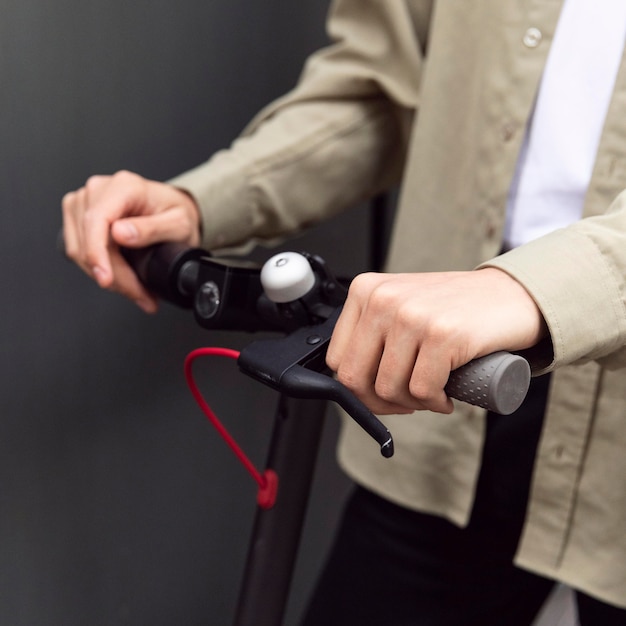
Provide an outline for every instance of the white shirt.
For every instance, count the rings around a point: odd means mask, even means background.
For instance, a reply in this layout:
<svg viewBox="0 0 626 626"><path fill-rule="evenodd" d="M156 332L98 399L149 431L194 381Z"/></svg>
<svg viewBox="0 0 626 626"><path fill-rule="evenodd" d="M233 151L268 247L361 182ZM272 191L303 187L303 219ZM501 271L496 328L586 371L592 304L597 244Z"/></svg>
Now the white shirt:
<svg viewBox="0 0 626 626"><path fill-rule="evenodd" d="M507 248L515 247L581 218L585 193L590 179L601 132L626 38L626 0L567 0L564 4L540 86L532 119L528 128L518 161L516 173L509 193L504 240Z"/></svg>

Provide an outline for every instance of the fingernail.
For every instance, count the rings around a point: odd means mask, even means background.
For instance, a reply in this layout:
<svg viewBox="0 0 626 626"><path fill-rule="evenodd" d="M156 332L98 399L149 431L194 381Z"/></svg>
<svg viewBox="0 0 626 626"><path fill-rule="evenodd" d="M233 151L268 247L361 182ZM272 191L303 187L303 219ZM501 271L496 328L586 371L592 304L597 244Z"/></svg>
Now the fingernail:
<svg viewBox="0 0 626 626"><path fill-rule="evenodd" d="M117 226L118 234L124 239L129 242L131 242L137 239L139 234L137 229L135 225L131 223L125 222L119 222Z"/></svg>
<svg viewBox="0 0 626 626"><path fill-rule="evenodd" d="M106 279L106 273L102 268L98 266L94 266L92 269L93 277L94 275L95 280L99 283Z"/></svg>

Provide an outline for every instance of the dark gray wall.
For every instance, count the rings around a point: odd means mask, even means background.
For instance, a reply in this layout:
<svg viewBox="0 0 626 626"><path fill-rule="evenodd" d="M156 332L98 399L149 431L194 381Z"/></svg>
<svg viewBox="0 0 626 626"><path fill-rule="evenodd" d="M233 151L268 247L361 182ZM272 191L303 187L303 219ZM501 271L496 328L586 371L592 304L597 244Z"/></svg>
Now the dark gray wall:
<svg viewBox="0 0 626 626"><path fill-rule="evenodd" d="M325 41L322 24L327 3L310 0L177 0L139 0L2 0L0 26L0 268L3 289L0 325L0 624L11 626L230 624L254 510L255 487L205 422L186 390L181 364L188 350L203 344L241 347L250 337L201 331L186 313L165 306L157 317L148 317L115 296L100 291L54 251L62 194L82 184L87 175L125 168L162 180L196 164L230 141L258 108L293 84L305 55ZM273 393L236 374L233 364L216 362L202 382L205 395L262 466L275 398ZM332 459L336 421L330 419L287 621L294 624L329 539L346 486ZM307 235L297 246L320 253L347 274L365 268L365 243L353 213Z"/></svg>

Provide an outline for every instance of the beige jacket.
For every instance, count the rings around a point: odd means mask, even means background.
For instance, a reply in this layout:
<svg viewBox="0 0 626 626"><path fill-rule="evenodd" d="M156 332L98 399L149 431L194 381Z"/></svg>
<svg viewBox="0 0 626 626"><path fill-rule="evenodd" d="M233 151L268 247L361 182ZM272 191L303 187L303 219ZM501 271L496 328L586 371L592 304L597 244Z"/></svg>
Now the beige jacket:
<svg viewBox="0 0 626 626"><path fill-rule="evenodd" d="M402 190L387 270L394 272L470 269L486 262L510 273L530 291L546 317L552 340L532 359L536 374L556 367L544 430L537 459L528 514L516 561L520 566L567 583L618 606L626 608L626 195L618 195L626 186L626 61L621 64L585 205L584 220L499 257L505 202L516 160L561 7L561 0L337 0L332 6L328 29L334 43L309 60L297 89L262 112L232 147L174 182L195 195L203 213L204 245L213 249L293 233L402 179ZM423 413L385 419L397 442L394 459L384 460L356 426L346 423L338 450L342 466L354 479L397 503L444 516L462 526L468 522L481 455L484 412L460 403L452 416Z"/></svg>

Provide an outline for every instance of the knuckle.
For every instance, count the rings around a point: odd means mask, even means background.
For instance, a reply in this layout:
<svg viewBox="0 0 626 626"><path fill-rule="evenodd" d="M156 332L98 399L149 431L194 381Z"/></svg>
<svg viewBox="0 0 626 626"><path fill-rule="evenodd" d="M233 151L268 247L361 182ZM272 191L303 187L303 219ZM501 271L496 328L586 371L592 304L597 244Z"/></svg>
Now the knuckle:
<svg viewBox="0 0 626 626"><path fill-rule="evenodd" d="M106 177L101 175L91 175L86 181L84 187L88 194L93 194L98 192L101 188L106 180Z"/></svg>
<svg viewBox="0 0 626 626"><path fill-rule="evenodd" d="M377 396L379 398L386 402L391 403L398 401L398 390L397 386L390 381L377 379L375 383L374 389Z"/></svg>
<svg viewBox="0 0 626 626"><path fill-rule="evenodd" d="M418 379L417 380L411 379L409 382L409 392L412 397L421 403L428 403L433 397L433 393L429 386L424 383Z"/></svg>
<svg viewBox="0 0 626 626"><path fill-rule="evenodd" d="M142 179L139 175L128 170L123 169L116 172L112 177L113 181L121 186L128 187L140 187Z"/></svg>
<svg viewBox="0 0 626 626"><path fill-rule="evenodd" d="M125 169L121 169L121 170L116 171L113 176L115 178L125 180L129 180L134 179L138 176L136 174L130 171Z"/></svg>
<svg viewBox="0 0 626 626"><path fill-rule="evenodd" d="M61 203L62 208L64 213L70 210L74 204L77 196L77 191L69 191L63 195Z"/></svg>
<svg viewBox="0 0 626 626"><path fill-rule="evenodd" d="M329 350L326 356L326 363L329 368L334 372L336 372L339 366L339 359L337 355L333 352Z"/></svg>
<svg viewBox="0 0 626 626"><path fill-rule="evenodd" d="M396 308L395 319L396 324L403 328L415 329L422 326L423 322L423 314L420 310L408 303L404 303Z"/></svg>
<svg viewBox="0 0 626 626"><path fill-rule="evenodd" d="M368 302L368 306L372 308L375 313L383 313L387 314L391 311L397 311L398 309L399 296L393 284L388 281L379 282L373 285Z"/></svg>
<svg viewBox="0 0 626 626"><path fill-rule="evenodd" d="M383 286L378 286L372 291L368 301L368 306L372 308L375 311L384 310L388 309L389 305L389 301L387 291Z"/></svg>
<svg viewBox="0 0 626 626"><path fill-rule="evenodd" d="M363 384L362 377L358 375L354 372L341 367L337 373L337 379L347 388L358 396L365 391L365 385Z"/></svg>
<svg viewBox="0 0 626 626"><path fill-rule="evenodd" d="M350 285L349 291L351 296L355 296L360 299L371 291L375 273L367 272L355 276Z"/></svg>
<svg viewBox="0 0 626 626"><path fill-rule="evenodd" d="M432 328L432 336L442 339L452 337L454 337L458 332L458 323L450 319L445 314L439 314L434 321L433 319Z"/></svg>

